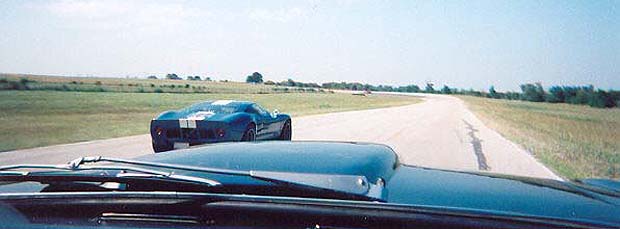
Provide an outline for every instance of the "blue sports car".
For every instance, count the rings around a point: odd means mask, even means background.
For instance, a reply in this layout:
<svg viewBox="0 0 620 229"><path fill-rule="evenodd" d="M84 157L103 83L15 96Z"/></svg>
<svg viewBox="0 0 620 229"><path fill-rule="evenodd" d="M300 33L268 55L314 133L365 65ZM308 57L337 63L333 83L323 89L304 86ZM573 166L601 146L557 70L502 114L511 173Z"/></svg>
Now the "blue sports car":
<svg viewBox="0 0 620 229"><path fill-rule="evenodd" d="M234 141L277 140L290 140L292 135L291 117L286 114L281 114L276 110L270 113L255 102L226 100L200 102L184 109L164 112L151 121L150 132L152 139L152 144L154 152L160 152L207 143Z"/></svg>

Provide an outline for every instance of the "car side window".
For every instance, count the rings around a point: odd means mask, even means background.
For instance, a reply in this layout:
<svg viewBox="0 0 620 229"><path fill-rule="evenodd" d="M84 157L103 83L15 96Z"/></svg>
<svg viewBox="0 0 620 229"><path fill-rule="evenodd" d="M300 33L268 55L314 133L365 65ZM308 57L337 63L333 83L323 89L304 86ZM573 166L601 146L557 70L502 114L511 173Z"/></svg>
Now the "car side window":
<svg viewBox="0 0 620 229"><path fill-rule="evenodd" d="M252 104L246 108L246 112L251 113L262 115L267 115L268 113L269 112L265 112L261 107L256 105L257 104Z"/></svg>
<svg viewBox="0 0 620 229"><path fill-rule="evenodd" d="M269 114L269 112L265 109L260 106L261 105L254 104L253 106L258 110L259 114L266 116L270 115Z"/></svg>
<svg viewBox="0 0 620 229"><path fill-rule="evenodd" d="M258 114L258 111L255 109L250 105L251 106L248 106L245 110L245 112L249 113Z"/></svg>

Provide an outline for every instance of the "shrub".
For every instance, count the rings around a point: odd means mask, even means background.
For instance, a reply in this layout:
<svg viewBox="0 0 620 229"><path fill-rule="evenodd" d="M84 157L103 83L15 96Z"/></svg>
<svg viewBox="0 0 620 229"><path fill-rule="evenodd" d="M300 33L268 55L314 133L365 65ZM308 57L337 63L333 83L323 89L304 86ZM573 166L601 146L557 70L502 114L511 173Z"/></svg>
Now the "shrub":
<svg viewBox="0 0 620 229"><path fill-rule="evenodd" d="M545 96L545 92L540 83L535 83L537 84L526 84L520 85L520 87L523 93L522 94L522 99L528 101L536 102L540 102L544 101Z"/></svg>
<svg viewBox="0 0 620 229"><path fill-rule="evenodd" d="M589 97L588 103L591 107L604 108L608 108L616 106L616 103L610 94L610 93L606 92L602 90L598 90Z"/></svg>
<svg viewBox="0 0 620 229"><path fill-rule="evenodd" d="M549 93L545 95L545 101L552 103L560 103L565 102L565 93L562 87L558 86L554 86L549 89Z"/></svg>
<svg viewBox="0 0 620 229"><path fill-rule="evenodd" d="M161 88L157 88L153 91L156 93L163 93L163 90Z"/></svg>
<svg viewBox="0 0 620 229"><path fill-rule="evenodd" d="M22 90L22 88L23 84L21 84L18 82L9 81L8 84L9 82L8 89L11 90Z"/></svg>
<svg viewBox="0 0 620 229"><path fill-rule="evenodd" d="M95 84L96 85L100 86L101 84L102 86L102 82L100 81L96 81Z"/></svg>
<svg viewBox="0 0 620 229"><path fill-rule="evenodd" d="M24 85L28 83L33 83L37 81L31 80L30 80L27 78L20 78L19 82Z"/></svg>

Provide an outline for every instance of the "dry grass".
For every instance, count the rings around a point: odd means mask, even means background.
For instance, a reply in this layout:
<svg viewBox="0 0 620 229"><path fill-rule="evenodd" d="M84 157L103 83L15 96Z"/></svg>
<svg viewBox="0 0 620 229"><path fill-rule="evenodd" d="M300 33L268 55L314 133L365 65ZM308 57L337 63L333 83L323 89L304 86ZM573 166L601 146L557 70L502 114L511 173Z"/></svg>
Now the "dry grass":
<svg viewBox="0 0 620 229"><path fill-rule="evenodd" d="M405 105L421 101L412 96L381 96L375 95L367 97L336 93L291 93L269 94L193 94L85 92L35 91L0 91L0 151L90 140L133 135L148 133L150 120L159 113L168 110L181 108L200 101L216 99L230 99L255 101L269 109L278 108L281 112L291 114L295 117L312 114Z"/></svg>
<svg viewBox="0 0 620 229"><path fill-rule="evenodd" d="M490 99L464 96L460 96L476 114L490 127L496 130L509 139L525 147L544 163L563 176L569 178L601 177L620 178L620 109L599 109L578 105L539 103Z"/></svg>

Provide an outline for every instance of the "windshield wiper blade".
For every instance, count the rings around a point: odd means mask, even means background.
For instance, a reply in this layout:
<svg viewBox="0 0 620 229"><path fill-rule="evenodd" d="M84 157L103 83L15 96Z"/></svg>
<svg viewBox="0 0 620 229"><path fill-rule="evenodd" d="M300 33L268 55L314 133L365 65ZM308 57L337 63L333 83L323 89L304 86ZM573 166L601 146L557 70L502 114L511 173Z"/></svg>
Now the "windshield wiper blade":
<svg viewBox="0 0 620 229"><path fill-rule="evenodd" d="M148 162L126 159L96 156L94 157L83 157L73 160L66 165L60 166L62 169L75 170L86 168L93 168L93 166L87 166L84 164L103 162L107 162L170 169L219 174L251 177L257 179L266 181L277 184L285 184L303 188L308 188L321 189L361 197L372 200L383 201L385 196L384 187L384 182L381 178L374 184L370 183L365 176L353 175L325 174L298 173L290 172L252 171L235 170L215 168L173 164L154 162ZM135 168L143 171L147 171L164 176L170 174L166 172L154 172L140 168ZM216 181L206 179L214 185L221 185ZM0 171L4 170L10 166L0 167ZM203 179L205 178L191 177L191 179ZM176 175L176 178L185 178L182 176ZM106 168L100 166L94 168ZM57 168L58 166L52 166L52 168ZM121 167L124 168L134 168L132 167Z"/></svg>
<svg viewBox="0 0 620 229"><path fill-rule="evenodd" d="M282 172L260 171L246 171L194 166L173 164L154 162L148 162L126 159L102 157L101 155L94 157L86 157L78 158L70 162L69 165L77 167L87 163L107 162L128 164L190 171L212 173L228 175L246 176L278 184L286 184L304 187L316 188L358 196L369 199L383 201L385 197L384 187L385 185L383 179L379 179L375 184L370 183L365 176L328 174L316 174L302 173Z"/></svg>
<svg viewBox="0 0 620 229"><path fill-rule="evenodd" d="M170 179L174 180L198 183L210 186L217 186L222 184L213 180L197 177L173 174L172 172L161 171L136 167L122 166L78 166L70 164L66 165L55 165L33 164L17 164L19 165L1 166L0 169L0 175L20 175L27 176L32 172L26 171L8 171L6 170L21 169L48 169L59 170L74 171L97 170L111 170L122 171L122 173L118 173L116 177L134 177ZM127 171L137 172L139 173L126 173Z"/></svg>
<svg viewBox="0 0 620 229"><path fill-rule="evenodd" d="M176 169L190 171L203 172L221 174L228 175L251 176L251 171L246 171L234 170L214 168L193 166L181 165L164 163L152 162L148 162L126 159L117 158L113 158L98 156L93 157L83 157L75 159L68 163L68 166L72 168L77 168L83 165L88 163L107 162L117 163L128 164L161 168Z"/></svg>

